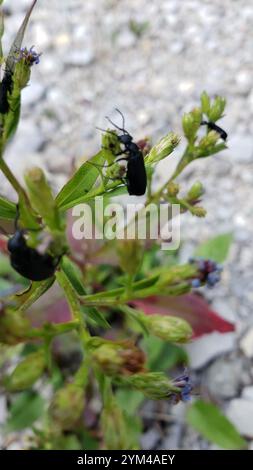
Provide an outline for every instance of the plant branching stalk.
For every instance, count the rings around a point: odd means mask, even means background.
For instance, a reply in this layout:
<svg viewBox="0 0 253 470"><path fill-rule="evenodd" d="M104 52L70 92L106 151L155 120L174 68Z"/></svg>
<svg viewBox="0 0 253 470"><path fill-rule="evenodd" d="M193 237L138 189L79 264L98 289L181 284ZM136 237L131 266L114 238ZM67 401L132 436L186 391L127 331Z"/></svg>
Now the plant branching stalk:
<svg viewBox="0 0 253 470"><path fill-rule="evenodd" d="M24 189L22 187L12 172L2 157L0 155L0 168L6 178L17 193L20 197L22 197L28 201L28 199Z"/></svg>

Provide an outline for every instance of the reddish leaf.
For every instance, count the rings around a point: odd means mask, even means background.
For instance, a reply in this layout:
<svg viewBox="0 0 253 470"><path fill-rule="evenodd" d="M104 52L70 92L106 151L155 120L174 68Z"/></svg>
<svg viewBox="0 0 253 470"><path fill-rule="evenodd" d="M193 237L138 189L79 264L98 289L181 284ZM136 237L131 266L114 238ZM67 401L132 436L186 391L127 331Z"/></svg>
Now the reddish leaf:
<svg viewBox="0 0 253 470"><path fill-rule="evenodd" d="M194 334L193 337L194 338L216 331L222 333L233 332L235 328L233 324L220 317L217 313L210 309L209 305L201 296L194 294L187 294L179 297L150 297L146 299L133 301L132 303L135 307L140 309L148 315L155 314L177 316L182 318L189 322L193 329Z"/></svg>

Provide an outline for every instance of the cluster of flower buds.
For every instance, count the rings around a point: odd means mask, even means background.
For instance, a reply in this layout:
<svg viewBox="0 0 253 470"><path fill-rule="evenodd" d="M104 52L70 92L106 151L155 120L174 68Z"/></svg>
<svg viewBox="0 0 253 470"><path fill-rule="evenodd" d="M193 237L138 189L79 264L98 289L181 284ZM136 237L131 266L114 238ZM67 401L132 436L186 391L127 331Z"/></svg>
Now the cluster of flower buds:
<svg viewBox="0 0 253 470"><path fill-rule="evenodd" d="M214 287L216 283L220 281L222 269L222 266L211 260L207 260L199 258L190 258L189 262L192 264L196 264L198 269L198 276L192 279L191 283L192 287L197 288L204 284L205 284L209 287Z"/></svg>

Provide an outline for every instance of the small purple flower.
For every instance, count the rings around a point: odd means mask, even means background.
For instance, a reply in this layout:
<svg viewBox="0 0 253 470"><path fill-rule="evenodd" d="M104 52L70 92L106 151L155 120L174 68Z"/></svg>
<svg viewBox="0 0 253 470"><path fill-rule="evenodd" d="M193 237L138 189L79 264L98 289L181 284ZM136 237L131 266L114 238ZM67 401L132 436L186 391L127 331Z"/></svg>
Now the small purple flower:
<svg viewBox="0 0 253 470"><path fill-rule="evenodd" d="M196 264L199 272L198 277L192 279L191 283L192 287L196 288L206 283L207 287L214 287L216 283L220 282L221 274L222 270L223 270L222 266L211 260L207 260L199 258L190 258L190 264Z"/></svg>
<svg viewBox="0 0 253 470"><path fill-rule="evenodd" d="M201 286L201 281L197 278L196 278L192 280L191 283L191 284L193 288L197 288Z"/></svg>
<svg viewBox="0 0 253 470"><path fill-rule="evenodd" d="M26 47L21 49L18 51L17 60L18 61L24 60L27 65L31 67L31 65L32 67L35 63L36 65L40 63L40 59L41 53L37 53L34 49L34 46L33 46L28 50Z"/></svg>
<svg viewBox="0 0 253 470"><path fill-rule="evenodd" d="M187 402L191 400L191 393L193 389L193 385L186 369L183 374L179 376L172 380L173 384L174 385L181 390L177 392L172 392L170 396L170 401L172 404L176 404L181 401L183 402Z"/></svg>

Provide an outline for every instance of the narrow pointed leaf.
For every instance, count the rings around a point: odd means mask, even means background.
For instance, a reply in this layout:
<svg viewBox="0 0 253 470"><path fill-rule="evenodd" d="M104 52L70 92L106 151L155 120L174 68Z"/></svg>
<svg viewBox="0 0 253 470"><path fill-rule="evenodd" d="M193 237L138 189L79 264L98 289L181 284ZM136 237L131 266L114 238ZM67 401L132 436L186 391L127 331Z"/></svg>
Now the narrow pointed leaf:
<svg viewBox="0 0 253 470"><path fill-rule="evenodd" d="M229 252L233 239L233 235L230 233L225 233L208 240L199 246L195 252L195 255L200 257L207 258L219 263L223 263L227 259Z"/></svg>
<svg viewBox="0 0 253 470"><path fill-rule="evenodd" d="M216 444L223 449L229 449L233 450L238 449L242 449L246 447L246 443L240 435L234 426L221 412L214 404L205 402L201 400L197 400L187 411L187 420L190 425L208 440Z"/></svg>
<svg viewBox="0 0 253 470"><path fill-rule="evenodd" d="M16 213L16 205L12 202L6 199L7 198L0 197L0 218L3 219L11 220L15 219Z"/></svg>
<svg viewBox="0 0 253 470"><path fill-rule="evenodd" d="M99 173L98 169L90 163L93 163L101 165L104 161L103 152L101 151L88 162L85 162L77 171L73 176L62 189L57 196L56 201L57 206L62 209L65 209L69 207L72 207L71 203L81 197L88 193L95 183L98 177Z"/></svg>
<svg viewBox="0 0 253 470"><path fill-rule="evenodd" d="M14 70L15 64L15 54L17 50L20 50L26 29L32 12L34 7L38 0L34 0L31 5L31 6L27 12L25 17L23 21L13 42L6 60L6 69L11 72L15 71Z"/></svg>

